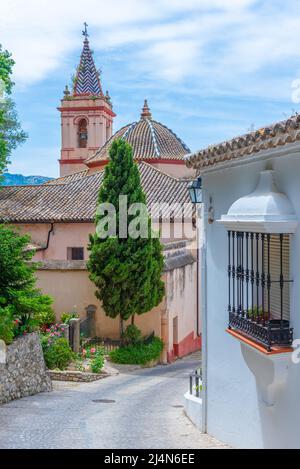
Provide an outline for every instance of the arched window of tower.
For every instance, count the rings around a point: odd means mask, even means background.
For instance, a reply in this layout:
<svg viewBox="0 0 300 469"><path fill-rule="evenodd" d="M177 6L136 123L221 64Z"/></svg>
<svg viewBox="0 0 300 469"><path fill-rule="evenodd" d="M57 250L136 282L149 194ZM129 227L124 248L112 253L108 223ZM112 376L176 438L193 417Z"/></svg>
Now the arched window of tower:
<svg viewBox="0 0 300 469"><path fill-rule="evenodd" d="M86 119L82 119L79 121L78 128L78 144L79 148L85 148L87 147L88 137L87 123Z"/></svg>

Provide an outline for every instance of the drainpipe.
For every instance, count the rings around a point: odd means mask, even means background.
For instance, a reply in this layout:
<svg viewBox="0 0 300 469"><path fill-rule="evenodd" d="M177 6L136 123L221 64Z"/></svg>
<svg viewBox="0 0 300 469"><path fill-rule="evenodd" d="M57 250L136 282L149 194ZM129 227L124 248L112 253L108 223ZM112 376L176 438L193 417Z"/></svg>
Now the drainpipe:
<svg viewBox="0 0 300 469"><path fill-rule="evenodd" d="M197 234L197 268L196 283L197 287L196 298L197 326L197 336L199 339L202 335L200 329L200 316L201 312L200 307L200 277L201 279L200 272L200 248L199 243L200 245L200 240L199 233L200 235L200 230L198 227ZM198 214L198 215L200 219L200 215L201 209L199 209Z"/></svg>
<svg viewBox="0 0 300 469"><path fill-rule="evenodd" d="M47 250L49 247L51 233L53 233L54 229L54 223L51 223L51 227L48 233L47 238L47 242L45 247L41 247L36 249L36 252L39 252Z"/></svg>
<svg viewBox="0 0 300 469"><path fill-rule="evenodd" d="M198 249L202 251L199 254L201 261L201 306L202 328L202 380L203 384L202 397L202 425L201 430L203 433L207 433L207 285L206 278L207 274L206 257L206 222L207 218L205 208L206 207L205 200L205 192L203 189L203 202L199 210L199 216L201 220L201 229L199 226L199 232L202 231L201 246L199 241Z"/></svg>

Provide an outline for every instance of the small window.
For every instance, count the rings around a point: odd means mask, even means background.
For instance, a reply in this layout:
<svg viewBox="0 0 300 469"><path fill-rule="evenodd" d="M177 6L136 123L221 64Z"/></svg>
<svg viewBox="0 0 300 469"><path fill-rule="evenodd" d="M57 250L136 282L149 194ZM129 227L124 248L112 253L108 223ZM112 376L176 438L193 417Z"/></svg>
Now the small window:
<svg viewBox="0 0 300 469"><path fill-rule="evenodd" d="M67 259L70 260L84 260L84 248L82 247L70 247L68 248L67 249Z"/></svg>
<svg viewBox="0 0 300 469"><path fill-rule="evenodd" d="M87 146L88 138L87 121L84 119L83 119L79 122L78 129L78 140L79 148L86 148Z"/></svg>

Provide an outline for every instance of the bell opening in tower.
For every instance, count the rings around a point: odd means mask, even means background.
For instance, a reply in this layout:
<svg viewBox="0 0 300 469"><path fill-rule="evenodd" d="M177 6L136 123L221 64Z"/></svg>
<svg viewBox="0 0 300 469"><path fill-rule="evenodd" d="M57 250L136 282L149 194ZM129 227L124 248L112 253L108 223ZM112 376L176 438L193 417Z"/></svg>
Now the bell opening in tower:
<svg viewBox="0 0 300 469"><path fill-rule="evenodd" d="M88 136L87 126L87 122L86 119L81 119L78 126L78 144L79 148L87 148Z"/></svg>

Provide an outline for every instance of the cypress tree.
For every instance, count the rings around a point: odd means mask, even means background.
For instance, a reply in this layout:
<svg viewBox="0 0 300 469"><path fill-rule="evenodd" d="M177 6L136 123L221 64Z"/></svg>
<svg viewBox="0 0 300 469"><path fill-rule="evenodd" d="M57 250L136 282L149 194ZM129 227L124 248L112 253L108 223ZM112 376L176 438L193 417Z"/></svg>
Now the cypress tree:
<svg viewBox="0 0 300 469"><path fill-rule="evenodd" d="M99 192L98 207L102 204L112 204L116 212L115 233L109 232L109 227L114 225L104 211L98 211L95 218L96 228L96 233L90 236L90 258L88 264L91 279L97 287L95 295L102 302L106 315L112 318L120 317L121 333L123 320L148 312L162 301L164 294L164 284L161 278L164 262L161 243L158 237L152 237L151 221L146 208L146 197L142 189L139 170L133 159L131 146L122 139L113 141L110 151L110 159L105 169L104 178ZM126 210L136 203L144 204L144 209L128 215L124 222L124 213L120 201L119 196L127 196ZM130 236L126 236L134 226L142 232L142 225L146 230L146 237L137 234ZM103 237L108 231L110 236Z"/></svg>

